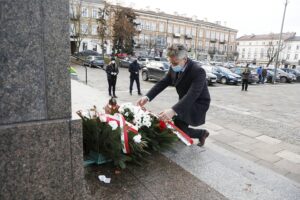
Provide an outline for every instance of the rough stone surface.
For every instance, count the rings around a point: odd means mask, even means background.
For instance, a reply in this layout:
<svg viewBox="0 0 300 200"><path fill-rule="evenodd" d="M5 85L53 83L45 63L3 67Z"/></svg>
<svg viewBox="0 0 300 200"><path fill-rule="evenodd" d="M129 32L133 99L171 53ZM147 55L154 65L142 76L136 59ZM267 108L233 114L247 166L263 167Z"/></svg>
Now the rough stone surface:
<svg viewBox="0 0 300 200"><path fill-rule="evenodd" d="M69 117L71 113L70 82L69 74L67 70L68 65L69 45L68 31L69 26L68 11L68 1L64 0L45 1L33 0L26 0L22 1L12 0L1 0L0 4L1 10L0 23L1 21L0 38L0 112L0 124L5 124L28 121L50 119L55 119Z"/></svg>
<svg viewBox="0 0 300 200"><path fill-rule="evenodd" d="M45 123L37 122L35 123L21 124L17 126L2 126L0 129L0 158L1 162L0 171L0 199L72 199L72 187L71 158L69 134L69 123L66 121L54 121Z"/></svg>

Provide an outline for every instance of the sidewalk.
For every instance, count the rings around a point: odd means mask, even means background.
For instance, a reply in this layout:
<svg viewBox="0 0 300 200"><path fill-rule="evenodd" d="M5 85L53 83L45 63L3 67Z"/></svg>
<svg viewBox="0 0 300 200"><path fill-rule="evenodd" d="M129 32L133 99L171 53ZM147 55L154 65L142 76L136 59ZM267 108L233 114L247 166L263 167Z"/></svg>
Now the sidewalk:
<svg viewBox="0 0 300 200"><path fill-rule="evenodd" d="M93 197L110 195L111 199L225 199L259 199L298 200L300 196L299 170L299 157L300 151L298 146L288 144L277 139L271 138L261 133L250 130L236 124L212 122L209 118L205 126L211 133L204 148L196 146L188 147L178 142L171 151L164 153L164 156L156 155L146 167L125 170L120 177L114 175L104 166L86 168L86 182L89 192ZM90 87L76 81L72 81L72 109L73 113L80 109L86 109L96 105L100 108L107 103L108 99L106 92L98 91ZM109 185L104 185L98 182L97 177L102 173L108 173L105 175L111 175L116 182ZM128 95L121 99L128 101L133 101L133 97ZM134 170L140 171L135 175ZM140 191L146 191L147 195ZM121 103L120 98L117 102Z"/></svg>

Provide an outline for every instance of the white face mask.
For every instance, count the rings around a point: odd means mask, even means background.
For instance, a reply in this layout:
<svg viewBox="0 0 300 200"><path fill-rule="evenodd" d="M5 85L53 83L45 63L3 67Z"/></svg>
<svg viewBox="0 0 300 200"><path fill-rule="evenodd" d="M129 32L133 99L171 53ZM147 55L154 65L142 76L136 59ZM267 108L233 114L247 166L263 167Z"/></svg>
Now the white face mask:
<svg viewBox="0 0 300 200"><path fill-rule="evenodd" d="M115 64L115 61L112 61L112 64Z"/></svg>

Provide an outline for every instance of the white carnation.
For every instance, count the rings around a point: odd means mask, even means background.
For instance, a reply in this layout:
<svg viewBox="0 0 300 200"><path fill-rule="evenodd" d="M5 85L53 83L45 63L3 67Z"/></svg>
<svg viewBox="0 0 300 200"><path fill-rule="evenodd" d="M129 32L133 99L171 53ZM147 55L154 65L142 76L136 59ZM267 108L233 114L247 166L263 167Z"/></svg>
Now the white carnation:
<svg viewBox="0 0 300 200"><path fill-rule="evenodd" d="M113 130L117 129L118 125L116 121L110 121L108 124L112 127L112 131Z"/></svg>
<svg viewBox="0 0 300 200"><path fill-rule="evenodd" d="M142 138L140 134L137 134L137 135L133 137L134 142L136 143L140 143L141 142L141 138Z"/></svg>

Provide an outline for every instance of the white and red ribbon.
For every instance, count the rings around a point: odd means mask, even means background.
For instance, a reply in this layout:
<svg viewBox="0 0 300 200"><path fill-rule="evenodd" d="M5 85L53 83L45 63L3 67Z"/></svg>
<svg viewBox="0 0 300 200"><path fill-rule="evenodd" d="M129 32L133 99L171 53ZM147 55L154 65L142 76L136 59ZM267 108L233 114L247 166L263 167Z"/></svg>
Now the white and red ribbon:
<svg viewBox="0 0 300 200"><path fill-rule="evenodd" d="M136 134L138 134L138 131L135 126L130 123L125 121L125 119L123 115L119 113L117 113L113 116L108 114L99 114L100 119L101 121L109 123L110 121L114 121L117 123L121 130L121 139L122 149L123 153L128 154L130 153L129 140L128 135L128 131L130 131Z"/></svg>

